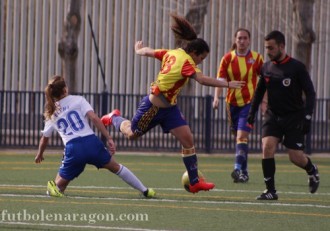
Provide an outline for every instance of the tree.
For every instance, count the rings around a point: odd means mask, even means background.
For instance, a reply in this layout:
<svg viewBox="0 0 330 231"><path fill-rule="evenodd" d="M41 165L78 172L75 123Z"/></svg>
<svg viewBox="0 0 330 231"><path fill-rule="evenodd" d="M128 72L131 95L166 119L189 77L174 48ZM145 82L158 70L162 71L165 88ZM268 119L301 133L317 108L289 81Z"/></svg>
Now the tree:
<svg viewBox="0 0 330 231"><path fill-rule="evenodd" d="M69 89L73 92L77 92L76 75L76 62L78 54L78 50L77 41L80 30L81 22L80 10L81 4L81 0L71 0L69 7L69 11L66 17L66 21L64 23L64 29L63 34L61 40L58 45L58 51L62 60L62 76L66 79Z"/></svg>
<svg viewBox="0 0 330 231"><path fill-rule="evenodd" d="M313 16L313 8L314 0L292 0L293 6L293 11L295 19L297 26L296 25L295 35L296 39L294 40L295 52L295 57L305 64L308 71L310 71L311 65L311 52L312 44L316 38L315 32L313 31L312 20L310 20ZM311 154L311 133L309 132L306 137L306 146L305 151L307 154Z"/></svg>
<svg viewBox="0 0 330 231"><path fill-rule="evenodd" d="M197 35L200 34L204 21L204 16L205 16L207 12L207 8L209 4L209 0L191 0L191 2L188 13L186 14L185 18L191 23L195 30ZM194 88L192 82L194 81L189 81L186 87L182 89L182 94L189 95L194 95ZM177 45L177 40L176 43Z"/></svg>
<svg viewBox="0 0 330 231"><path fill-rule="evenodd" d="M315 32L313 30L312 20L313 16L313 8L314 0L292 0L293 6L293 11L295 18L296 24L297 24L295 32L295 38L294 42L295 50L295 57L301 61L305 64L308 71L310 71L311 63L311 54L312 44L316 38Z"/></svg>

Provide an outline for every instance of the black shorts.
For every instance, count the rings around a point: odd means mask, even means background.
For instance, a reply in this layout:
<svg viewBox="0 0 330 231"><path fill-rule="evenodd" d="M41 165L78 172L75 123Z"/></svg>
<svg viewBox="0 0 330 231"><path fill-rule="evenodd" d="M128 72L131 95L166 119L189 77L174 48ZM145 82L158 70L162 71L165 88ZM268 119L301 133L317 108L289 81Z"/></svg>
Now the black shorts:
<svg viewBox="0 0 330 231"><path fill-rule="evenodd" d="M287 148L297 150L304 150L305 145L304 144L304 134L300 127L301 123L303 122L304 116L304 112L293 113L283 116L277 116L273 114L270 110L266 110L264 121L262 128L262 137L273 136L279 138L283 145Z"/></svg>

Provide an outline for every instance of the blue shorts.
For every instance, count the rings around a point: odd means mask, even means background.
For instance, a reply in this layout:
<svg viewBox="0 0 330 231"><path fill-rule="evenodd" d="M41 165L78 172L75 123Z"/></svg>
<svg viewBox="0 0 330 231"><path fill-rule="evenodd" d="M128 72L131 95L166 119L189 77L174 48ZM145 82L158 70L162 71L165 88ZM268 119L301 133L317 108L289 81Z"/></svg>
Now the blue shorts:
<svg viewBox="0 0 330 231"><path fill-rule="evenodd" d="M62 164L59 169L59 175L63 178L67 180L71 180L80 175L83 171L87 163L95 166L99 168L103 167L106 164L110 162L111 156L109 152L100 139L95 135L88 135L90 136L76 138L72 140L67 143L64 150L64 154Z"/></svg>
<svg viewBox="0 0 330 231"><path fill-rule="evenodd" d="M251 104L247 104L241 107L237 106L232 106L234 105L227 104L227 109L228 117L230 122L231 130L232 132L236 132L239 130L250 132L251 130L252 129L247 126L247 119Z"/></svg>
<svg viewBox="0 0 330 231"><path fill-rule="evenodd" d="M140 103L136 112L132 120L131 128L135 136L137 137L141 136L157 125L160 125L164 133L169 133L173 129L187 124L182 114L176 105L168 108L160 108L153 105L149 100L149 96L145 96Z"/></svg>

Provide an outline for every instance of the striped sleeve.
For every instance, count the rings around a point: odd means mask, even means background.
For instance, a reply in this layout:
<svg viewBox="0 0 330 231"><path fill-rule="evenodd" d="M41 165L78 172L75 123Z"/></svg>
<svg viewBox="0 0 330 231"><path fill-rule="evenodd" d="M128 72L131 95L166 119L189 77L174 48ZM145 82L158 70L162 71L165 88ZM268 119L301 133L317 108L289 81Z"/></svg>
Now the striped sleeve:
<svg viewBox="0 0 330 231"><path fill-rule="evenodd" d="M156 49L154 55L155 58L161 61L166 53L169 51L165 49Z"/></svg>

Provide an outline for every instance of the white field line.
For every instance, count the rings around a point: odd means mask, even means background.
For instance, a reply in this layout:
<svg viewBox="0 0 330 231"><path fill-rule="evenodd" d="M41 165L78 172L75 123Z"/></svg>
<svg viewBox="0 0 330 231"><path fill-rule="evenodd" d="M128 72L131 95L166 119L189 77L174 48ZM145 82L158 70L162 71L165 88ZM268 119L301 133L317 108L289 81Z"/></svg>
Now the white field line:
<svg viewBox="0 0 330 231"><path fill-rule="evenodd" d="M189 200L171 199L167 199L157 198L147 199L143 198L139 199L138 198L134 199L111 197L100 197L78 196L66 196L73 199L96 200L103 200L126 201L142 201L150 203L156 202L175 203L181 203L204 204L222 204L241 205L270 206L296 207L309 207L330 209L330 206L326 205L314 204L300 204L290 203L270 202L272 203L266 202L245 202L241 201L239 202L231 201L197 200ZM43 198L47 198L50 196L44 195L40 195L18 194L0 194L0 197L16 197L37 198L35 197ZM87 189L88 188L117 189L132 189L128 187L107 187L85 186L71 186L69 187L82 189L83 188ZM16 185L0 184L0 186L7 186L28 187L43 188L46 186L40 185ZM241 190L230 190L230 192L253 192L255 191ZM170 190L170 188L156 188L162 190ZM174 191L179 191L179 190L183 191L183 189L178 189L174 188ZM286 192L291 194L295 194L297 193L291 192ZM229 191L227 190L217 190L220 191ZM296 194L302 194L301 192Z"/></svg>
<svg viewBox="0 0 330 231"><path fill-rule="evenodd" d="M130 187L122 187L102 186L71 186L71 185L67 187L69 188L80 189L107 189L128 190L132 190L132 188ZM46 185L33 185L13 184L0 184L0 187L16 187L37 188L46 188ZM216 189L212 189L212 192L226 192L247 193L261 193L261 191L245 190L236 190ZM292 192L276 191L280 194L284 194L303 195L312 195L308 192ZM156 188L152 188L156 190L169 191L186 191L182 188ZM316 193L313 195L330 196L330 192L328 193Z"/></svg>
<svg viewBox="0 0 330 231"><path fill-rule="evenodd" d="M131 227L117 227L103 226L99 226L83 225L85 226L79 225L64 225L60 224L42 223L38 223L18 222L4 222L0 221L0 224L13 225L35 226L48 227L53 227L70 228L85 229L89 229L96 230L94 229L107 230L121 230L140 231L170 231L168 230L162 230L156 229L158 230L152 229L135 228Z"/></svg>

